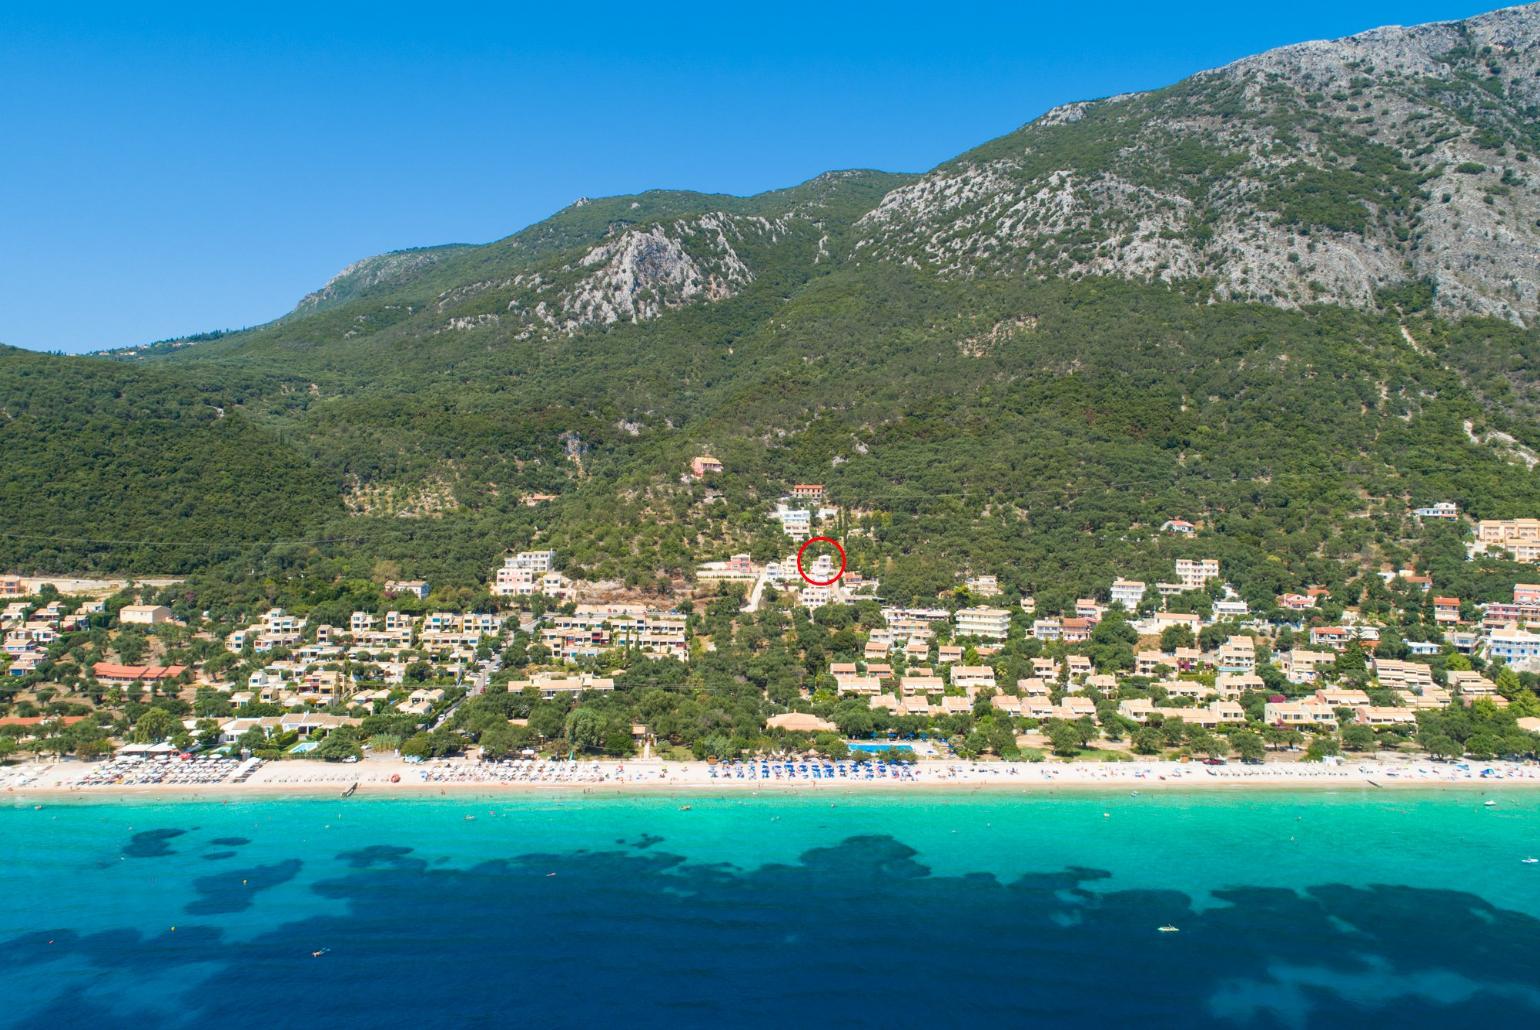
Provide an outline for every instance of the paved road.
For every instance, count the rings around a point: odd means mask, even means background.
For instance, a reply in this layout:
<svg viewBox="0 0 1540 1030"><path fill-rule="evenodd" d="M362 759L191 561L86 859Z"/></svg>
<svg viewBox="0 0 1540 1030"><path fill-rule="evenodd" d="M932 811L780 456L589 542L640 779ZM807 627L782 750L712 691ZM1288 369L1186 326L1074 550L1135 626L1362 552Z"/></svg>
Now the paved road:
<svg viewBox="0 0 1540 1030"><path fill-rule="evenodd" d="M495 652L490 658L477 663L475 672L463 681L467 689L466 698L484 694L489 686L490 680L501 668L501 655ZM443 712L435 721L429 729L436 729L445 723L466 699L462 698Z"/></svg>
<svg viewBox="0 0 1540 1030"><path fill-rule="evenodd" d="M750 592L746 605L740 610L745 613L752 613L757 611L761 600L764 589L768 582L768 574L762 571Z"/></svg>

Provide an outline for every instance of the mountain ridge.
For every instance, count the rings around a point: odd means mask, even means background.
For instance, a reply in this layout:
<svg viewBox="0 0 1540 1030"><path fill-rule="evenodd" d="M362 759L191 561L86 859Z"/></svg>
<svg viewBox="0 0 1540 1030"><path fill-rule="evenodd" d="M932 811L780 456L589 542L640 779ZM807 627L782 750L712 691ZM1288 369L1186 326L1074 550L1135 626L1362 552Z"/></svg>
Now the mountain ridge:
<svg viewBox="0 0 1540 1030"><path fill-rule="evenodd" d="M1531 4L1459 21L1405 29L1381 28L1342 40L1291 45L1202 72L1162 89L1067 105L951 161L890 195L864 218L858 250L877 258L926 264L946 274L973 275L982 264L1010 273L1110 274L1147 281L1210 280L1219 299L1253 299L1288 307L1323 302L1370 308L1378 291L1426 282L1439 309L1455 315L1490 315L1529 325L1540 311L1531 269L1540 261L1540 197L1533 186L1540 86L1540 6ZM1366 62L1393 59L1398 70L1364 75ZM1444 76L1433 84L1408 77L1412 69Z"/></svg>
<svg viewBox="0 0 1540 1030"><path fill-rule="evenodd" d="M503 310L454 311L442 331L510 321L532 330L568 333L626 317L651 317L682 302L718 299L743 285L745 271L719 231L715 254L698 252L711 233L694 224L703 216L725 221L831 182L862 176L894 186L856 222L860 236L842 258L918 262L948 274L1105 274L1145 281L1206 280L1217 299L1257 300L1290 308L1320 302L1372 308L1380 291L1425 287L1439 310L1454 315L1489 315L1528 325L1540 315L1540 287L1523 271L1540 263L1540 196L1534 188L1540 135L1540 4L1528 4L1463 19L1408 26L1383 26L1338 39L1290 44L1196 73L1170 86L1062 105L919 176L860 169L824 173L797 185L746 196L663 189L576 202L546 219L488 244L444 244L400 249L354 261L274 322L290 322L392 286L406 286L459 259L496 267L500 273L457 283L458 290L502 290ZM676 225L647 241L634 238L607 272L612 283L552 283L571 267L518 277L545 258L604 247L615 226L658 225L673 216ZM1087 121L1134 135L1134 142L1097 139ZM1396 80L1369 85L1364 66L1395 72ZM1279 77L1312 85L1289 96ZM1390 136L1413 123L1421 138ZM1088 139L1055 139L1069 129ZM143 356L144 347L114 352Z"/></svg>

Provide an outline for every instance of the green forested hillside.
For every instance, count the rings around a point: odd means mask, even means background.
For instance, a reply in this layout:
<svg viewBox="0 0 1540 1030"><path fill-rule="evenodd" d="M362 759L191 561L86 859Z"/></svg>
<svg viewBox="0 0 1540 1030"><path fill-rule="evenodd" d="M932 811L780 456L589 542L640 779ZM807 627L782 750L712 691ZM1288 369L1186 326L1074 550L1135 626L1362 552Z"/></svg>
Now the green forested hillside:
<svg viewBox="0 0 1540 1030"><path fill-rule="evenodd" d="M1219 532L1200 549L1221 554L1236 583L1260 598L1333 577L1367 559L1412 560L1417 549L1405 509L1433 498L1455 499L1475 515L1517 515L1540 510L1540 482L1499 446L1472 444L1462 423L1505 429L1539 447L1534 430L1465 383L1476 376L1406 342L1400 320L1331 308L1289 313L1261 305L1197 303L1175 290L1110 282L950 284L882 268L819 281L780 306L779 317L711 348L707 309L549 346L538 363L511 373L495 351L469 357L456 375L390 377L317 397L302 389L258 393L237 417L245 433L287 442L280 481L306 458L296 485L280 484L276 508L290 514L229 534L230 543L295 536L267 526L303 524L327 544L243 550L238 559L283 575L314 566L317 574L369 576L378 562L446 584L476 585L503 548L543 539L592 576L650 584L741 545L776 554L765 509L790 481L826 481L835 500L872 514L848 539L855 564L881 574L893 592L922 596L950 586L959 567L997 570L1009 585L1069 599L1121 573L1156 579L1182 547L1154 533L1167 516L1202 519ZM311 482L389 486L407 496L442 489L451 502L436 512L346 513L337 497L301 488ZM1481 340L1491 361L1532 338L1503 324L1449 326L1410 318L1408 330L1440 350ZM707 448L727 462L719 503L677 480L689 457ZM210 373L196 362L133 371L197 376ZM518 498L532 492L559 494L556 502L529 509ZM579 440L582 470L568 457L565 440ZM93 549L92 562L119 561L116 551ZM725 319L736 300L708 310Z"/></svg>
<svg viewBox="0 0 1540 1030"><path fill-rule="evenodd" d="M281 389L260 379L208 376L195 370L133 369L98 360L62 359L0 347L0 513L0 566L32 570L160 570L182 573L232 556L243 543L304 535L340 511L334 485L300 453L241 409L245 402L265 394L281 396Z"/></svg>
<svg viewBox="0 0 1540 1030"><path fill-rule="evenodd" d="M1387 563L1438 566L1440 587L1519 576L1517 567L1461 562L1458 540L1410 521L1408 507L1447 498L1477 517L1539 515L1537 334L1524 319L1525 284L1455 268L1418 264L1460 225L1507 225L1514 261L1534 231L1519 218L1538 195L1528 173L1485 184L1475 214L1430 192L1450 170L1430 148L1474 146L1485 125L1506 161L1529 166L1531 145L1518 127L1533 86L1512 81L1521 57L1505 51L1482 86L1484 26L1427 77L1375 72L1363 42L1239 67L1142 98L1058 113L920 177L851 171L749 199L662 191L581 203L501 242L401 252L360 262L273 324L200 342L80 360L6 352L0 365L7 569L207 570L212 593L326 591L348 581L401 573L474 592L501 551L536 541L557 548L572 572L654 590L680 585L696 562L747 547L763 558L786 549L764 513L790 482L816 480L853 513L843 530L854 567L881 575L889 597L931 597L969 567L1058 605L1123 574L1157 581L1178 553L1221 557L1229 580L1255 601ZM1226 271L1267 251L1302 289L1242 290ZM728 466L711 488L679 481L691 456L710 450ZM1444 29L1399 46L1386 66L1449 47ZM1201 542L1174 542L1156 529L1174 515L1202 523ZM1386 128L1436 122L1457 134L1441 142ZM1278 75L1287 66L1316 75L1315 88ZM1395 113L1377 129L1363 123L1368 107ZM1259 185L1235 189L1243 159ZM1188 262L1148 263L1162 248ZM1343 269L1373 267L1361 283Z"/></svg>

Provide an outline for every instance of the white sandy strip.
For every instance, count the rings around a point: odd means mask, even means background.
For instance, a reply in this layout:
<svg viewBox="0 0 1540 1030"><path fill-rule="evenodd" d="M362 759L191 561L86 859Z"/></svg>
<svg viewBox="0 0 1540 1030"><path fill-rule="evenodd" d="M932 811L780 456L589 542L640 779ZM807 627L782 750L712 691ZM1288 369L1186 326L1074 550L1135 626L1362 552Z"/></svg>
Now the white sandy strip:
<svg viewBox="0 0 1540 1030"><path fill-rule="evenodd" d="M288 795L336 796L355 783L359 797L408 796L470 790L497 793L562 789L593 793L676 791L683 792L807 790L858 791L1091 788L1132 790L1244 788L1278 789L1326 787L1370 790L1403 787L1540 788L1540 764L1347 761L1340 765L1293 763L1211 766L1173 762L1080 763L922 762L913 767L912 778L854 775L813 778L807 775L760 777L738 776L739 768L698 762L530 762L495 765L457 758L414 765L397 759L372 759L352 765L290 760L264 764L245 782L82 785L82 780L99 766L80 762L31 763L0 769L0 794L12 800L184 799L221 800L244 797Z"/></svg>

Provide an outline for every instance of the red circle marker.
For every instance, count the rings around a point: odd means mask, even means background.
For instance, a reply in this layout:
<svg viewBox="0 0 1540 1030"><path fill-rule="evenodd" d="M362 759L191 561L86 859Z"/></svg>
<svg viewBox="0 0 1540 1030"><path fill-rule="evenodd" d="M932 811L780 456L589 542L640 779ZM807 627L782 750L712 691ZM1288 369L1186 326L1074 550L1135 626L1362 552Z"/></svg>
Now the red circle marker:
<svg viewBox="0 0 1540 1030"><path fill-rule="evenodd" d="M830 537L820 536L809 538L799 549L797 556L797 569L802 578L808 583L815 586L828 586L837 582L843 575L846 569L846 554L838 540ZM804 553L811 544L820 541L827 542L833 546L839 553L841 560L840 568L833 578L825 581L820 581L812 579L803 568L802 562Z"/></svg>

